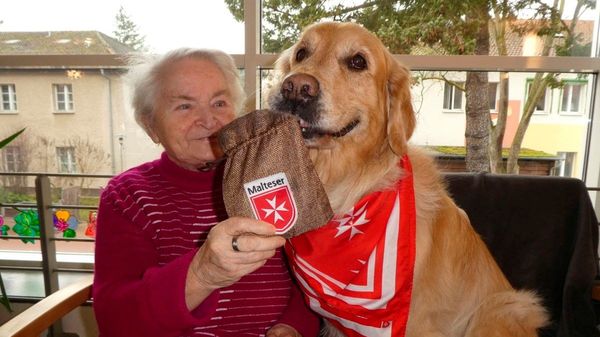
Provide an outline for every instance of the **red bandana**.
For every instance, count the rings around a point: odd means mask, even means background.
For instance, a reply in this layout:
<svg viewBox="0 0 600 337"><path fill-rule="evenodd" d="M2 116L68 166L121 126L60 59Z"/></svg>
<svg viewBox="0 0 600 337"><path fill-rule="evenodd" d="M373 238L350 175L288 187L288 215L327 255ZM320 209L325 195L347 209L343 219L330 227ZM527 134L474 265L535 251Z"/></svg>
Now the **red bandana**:
<svg viewBox="0 0 600 337"><path fill-rule="evenodd" d="M406 176L398 182L394 190L375 192L364 197L347 213L342 216L337 216L324 226L290 239L285 247L293 270L311 308L327 319L349 337L359 336L374 337L384 336L397 337L405 335L411 297L415 252L416 219L412 171L408 157L404 156L400 162Z"/></svg>

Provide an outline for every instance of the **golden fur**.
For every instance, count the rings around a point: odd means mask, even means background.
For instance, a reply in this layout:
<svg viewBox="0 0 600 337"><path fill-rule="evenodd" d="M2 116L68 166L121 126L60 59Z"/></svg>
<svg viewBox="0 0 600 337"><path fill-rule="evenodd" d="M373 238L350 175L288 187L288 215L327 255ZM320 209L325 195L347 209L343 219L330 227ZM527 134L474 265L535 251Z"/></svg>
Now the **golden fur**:
<svg viewBox="0 0 600 337"><path fill-rule="evenodd" d="M415 125L415 116L411 104L409 71L396 60L373 34L356 24L327 22L315 24L306 29L297 43L281 55L276 66L281 78L269 93L269 106L276 110L286 110L282 82L294 74L307 74L318 83L318 97L314 97L315 103L303 112L292 112L302 118L312 118L300 125L317 128L321 134L307 137L306 142L318 173L324 185L335 213L344 213L365 194L392 186L403 174L397 165L401 156L407 152L413 165L417 219L417 242L412 299L406 337L447 336L493 336L504 337L537 336L536 329L547 323L547 315L538 298L531 292L514 290L500 270L483 242L471 226L467 216L448 195L433 162L426 153L407 144ZM341 136L335 134L355 120L359 123L345 135ZM330 336L342 336L329 325L327 329ZM366 62L366 68L360 68L361 56Z"/></svg>

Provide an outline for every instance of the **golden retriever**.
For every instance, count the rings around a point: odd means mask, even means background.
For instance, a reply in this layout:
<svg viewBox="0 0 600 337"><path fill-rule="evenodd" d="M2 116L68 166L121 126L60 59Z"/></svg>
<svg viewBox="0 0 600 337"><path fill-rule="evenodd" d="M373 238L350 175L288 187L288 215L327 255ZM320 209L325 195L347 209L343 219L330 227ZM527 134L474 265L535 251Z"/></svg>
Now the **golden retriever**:
<svg viewBox="0 0 600 337"><path fill-rule="evenodd" d="M398 164L402 156L407 154L412 164L416 210L416 255L414 265L412 293L405 335L411 337L442 336L537 336L537 329L547 324L547 315L538 298L531 292L514 290L497 265L484 243L470 225L468 217L450 198L432 160L427 154L407 143L415 127L415 116L411 103L409 71L397 61L375 35L357 24L326 22L310 25L303 33L298 42L280 56L275 66L280 77L268 94L269 109L297 116L312 159L336 214L342 214L364 196L372 192L391 188L404 174ZM326 336L344 336L342 332L328 324Z"/></svg>

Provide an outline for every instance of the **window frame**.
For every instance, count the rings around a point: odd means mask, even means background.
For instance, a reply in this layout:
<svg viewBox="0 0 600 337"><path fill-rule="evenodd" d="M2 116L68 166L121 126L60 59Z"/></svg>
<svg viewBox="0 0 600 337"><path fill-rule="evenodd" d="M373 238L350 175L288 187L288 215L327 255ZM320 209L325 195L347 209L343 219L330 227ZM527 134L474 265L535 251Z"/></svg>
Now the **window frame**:
<svg viewBox="0 0 600 337"><path fill-rule="evenodd" d="M57 172L62 173L72 174L77 173L77 165L75 155L76 157L75 148L72 146L56 146L57 162ZM66 154L66 158L62 157Z"/></svg>
<svg viewBox="0 0 600 337"><path fill-rule="evenodd" d="M72 84L68 83L52 83L53 90L54 108L54 113L74 113L74 108L73 89ZM60 103L64 104L64 109L60 109ZM62 95L63 99L59 99L59 95Z"/></svg>
<svg viewBox="0 0 600 337"><path fill-rule="evenodd" d="M0 113L18 113L18 104L16 90L16 85L13 83L0 83ZM8 103L10 109L4 109L4 105ZM4 99L6 94L8 97L8 102ZM5 93L5 88L7 89Z"/></svg>
<svg viewBox="0 0 600 337"><path fill-rule="evenodd" d="M564 85L560 90L558 105L558 114L562 116L581 116L585 114L585 110L587 93L587 86L588 82L583 80L569 79L565 79L561 81ZM576 85L580 87L579 96L579 100L578 104L577 111L563 110L563 103L565 92L565 88L568 86L572 87ZM571 105L569 101L569 108ZM572 89L570 93L572 95ZM569 97L573 97L570 94Z"/></svg>
<svg viewBox="0 0 600 337"><path fill-rule="evenodd" d="M465 111L465 95L464 91L460 90L446 81L444 81L444 86L442 104L442 112L447 113L461 113ZM460 107L458 108L455 107L457 98L460 100ZM450 95L446 95L447 89L451 90L450 91ZM464 84L464 82L455 82L458 84ZM447 97L450 97L450 102L447 102ZM450 103L450 107L447 107L447 103ZM457 92L461 93L457 96Z"/></svg>
<svg viewBox="0 0 600 337"><path fill-rule="evenodd" d="M595 159L594 163L600 162L600 90L600 59L596 57L600 54L597 46L598 38L597 36L593 52L594 56L588 57L524 56L439 55L393 55L396 59L413 71L480 71L497 72L501 71L512 72L537 72L586 73L595 75L594 84L588 88L592 94L592 100L596 103L591 106L593 110L593 121L587 136L584 163L583 178L598 178L598 168L595 163L587 171L587 164L591 156ZM271 69L279 54L265 54L260 51L261 2L256 0L244 0L245 50L243 54L231 54L238 68L245 69L244 88L249 98L247 108L253 109L259 107L260 99L256 96L261 94L259 87L260 70ZM68 67L76 66L81 69L125 69L124 60L117 55L0 55L0 69L64 69ZM91 264L84 265L73 262L59 262L55 265L60 268L82 268L91 269ZM41 267L41 262L36 261L29 263L16 260L7 260L2 262L18 266Z"/></svg>
<svg viewBox="0 0 600 337"><path fill-rule="evenodd" d="M3 148L2 151L3 170L12 173L19 172L20 170L22 154L22 150L21 146L17 145L10 145ZM12 171L9 165L13 165Z"/></svg>
<svg viewBox="0 0 600 337"><path fill-rule="evenodd" d="M536 108L533 113L533 115L542 116L546 116L551 114L552 110L552 96L553 92L550 88L546 87L545 90L544 95L542 98L544 106L543 110L538 109L536 103ZM525 107L525 104L529 95L529 92L534 79L528 77L526 80L526 85L525 94L523 98L523 106L521 107L522 111Z"/></svg>

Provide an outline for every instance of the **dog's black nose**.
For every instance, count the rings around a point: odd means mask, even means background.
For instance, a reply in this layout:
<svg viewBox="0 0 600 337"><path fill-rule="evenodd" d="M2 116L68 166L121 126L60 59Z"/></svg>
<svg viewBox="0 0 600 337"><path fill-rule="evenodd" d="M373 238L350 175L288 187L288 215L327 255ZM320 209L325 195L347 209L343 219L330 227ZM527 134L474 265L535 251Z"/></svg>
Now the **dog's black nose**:
<svg viewBox="0 0 600 337"><path fill-rule="evenodd" d="M288 76L283 82L281 88L281 93L284 98L288 100L302 102L306 103L306 102L314 100L319 94L319 83L316 78L307 74L299 73Z"/></svg>

